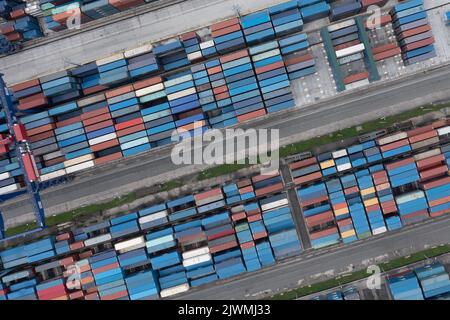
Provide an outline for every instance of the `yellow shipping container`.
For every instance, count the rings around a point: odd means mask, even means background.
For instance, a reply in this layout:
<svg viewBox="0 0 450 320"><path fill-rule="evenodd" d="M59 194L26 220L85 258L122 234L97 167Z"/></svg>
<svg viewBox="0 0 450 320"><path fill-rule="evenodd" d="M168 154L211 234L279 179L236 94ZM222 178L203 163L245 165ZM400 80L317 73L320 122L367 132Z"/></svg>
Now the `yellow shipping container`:
<svg viewBox="0 0 450 320"><path fill-rule="evenodd" d="M335 164L334 160L330 159L332 160L325 161L320 163L320 165L321 169L325 169L329 168L333 166L335 166Z"/></svg>
<svg viewBox="0 0 450 320"><path fill-rule="evenodd" d="M365 201L364 202L365 207L371 206L377 204L378 204L378 200L377 198L373 198Z"/></svg>
<svg viewBox="0 0 450 320"><path fill-rule="evenodd" d="M355 235L356 234L354 229L346 231L341 234L342 238L347 238Z"/></svg>
<svg viewBox="0 0 450 320"><path fill-rule="evenodd" d="M362 196L364 196L375 193L375 188L373 187L365 189L364 189L360 191Z"/></svg>
<svg viewBox="0 0 450 320"><path fill-rule="evenodd" d="M349 213L349 211L348 207L344 207L346 208L337 209L339 210L334 210L335 216L338 216L343 215Z"/></svg>

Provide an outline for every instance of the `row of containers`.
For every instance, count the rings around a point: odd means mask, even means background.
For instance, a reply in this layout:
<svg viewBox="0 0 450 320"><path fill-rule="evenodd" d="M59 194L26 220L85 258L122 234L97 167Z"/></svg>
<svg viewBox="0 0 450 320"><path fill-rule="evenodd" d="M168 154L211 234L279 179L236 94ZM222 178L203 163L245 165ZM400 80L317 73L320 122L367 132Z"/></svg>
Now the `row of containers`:
<svg viewBox="0 0 450 320"><path fill-rule="evenodd" d="M8 41L12 43L30 40L43 36L40 25L36 17L34 17L32 8L25 2L18 0L0 0L0 18L5 21L0 22L0 34L4 36Z"/></svg>
<svg viewBox="0 0 450 320"><path fill-rule="evenodd" d="M426 9L425 11L423 0L409 0L401 3L393 7L393 8L390 12L395 33L398 42L401 48L402 56L405 65L409 65L435 57L436 53L434 45L435 39L431 30Z"/></svg>
<svg viewBox="0 0 450 320"><path fill-rule="evenodd" d="M294 162L289 165L294 183L298 186L297 193L313 248L318 248L342 242L347 243L400 228L405 225L416 223L428 218L438 216L450 212L449 175L449 145L445 145L450 128L445 121L438 121L431 125L369 141L343 149Z"/></svg>
<svg viewBox="0 0 450 320"><path fill-rule="evenodd" d="M270 113L293 107L295 103L290 88L290 80L310 75L316 72L314 58L310 50L307 35L301 33L287 36L287 33L300 30L298 2L293 1L238 19L231 19L211 26L213 40L202 42L195 31L181 35L179 40L157 46L147 45L120 53L73 69L59 72L12 86L12 92L17 101L17 108L22 114L20 120L25 126L42 182L48 180L152 149L172 142L170 133L192 131L196 122L202 128L228 126ZM23 177L12 150L3 150L1 160L4 164L0 169L6 179L0 183L0 193L4 194L18 190L23 186ZM202 63L195 64L191 68L164 78L158 77L145 78L152 73L180 68L201 57L211 56L231 50L238 50L233 53ZM252 46L248 49L237 49L247 44L268 39L267 31L262 32L261 25L275 24L274 31L268 33L285 36L279 40L272 40ZM6 118L2 114L0 128L2 133L7 134ZM116 87L122 82L144 77L145 79L123 86ZM321 4L309 4L315 7ZM305 5L299 9L310 7Z"/></svg>
<svg viewBox="0 0 450 320"><path fill-rule="evenodd" d="M380 79L373 52L371 46L367 30L368 22L363 22L362 17L356 17L325 27L321 28L321 35L326 53L332 70L336 85L336 90L341 91L366 85L370 82L376 81ZM380 20L385 23L385 19Z"/></svg>
<svg viewBox="0 0 450 320"><path fill-rule="evenodd" d="M290 86L290 79L305 76L315 71L312 54L302 54L309 47L306 35L302 34L254 46L198 64L183 72L163 78L156 76L113 89L106 90L105 86L92 84L99 79L122 79L129 68L158 70L154 52L133 51L139 54L136 58L128 57L129 66L121 54L69 71L65 71L25 82L11 87L18 104L17 108L23 113L19 120L25 127L29 141L42 181L48 180L152 149L172 142L171 136L174 131L182 137L193 134L195 128L221 128L239 123L274 112L294 107L295 103ZM2 153L1 173L5 174L0 186L0 194L20 189L23 184L22 172L12 150L4 149ZM96 87L94 93L74 101L65 100L80 97L80 92L87 83ZM5 115L1 113L1 132L8 133ZM153 50L164 57L166 45ZM283 53L287 54L288 67L284 64ZM93 70L101 70L100 74L92 74ZM99 86L105 91L96 93Z"/></svg>
<svg viewBox="0 0 450 320"><path fill-rule="evenodd" d="M254 271L273 264L277 261L300 253L302 249L280 174L276 171L270 174L254 176L250 179L243 179L191 195L184 196L76 230L2 251L0 255L4 271L1 275L1 299L99 299L103 300L128 299L134 300L162 298L186 291L190 288Z"/></svg>
<svg viewBox="0 0 450 320"><path fill-rule="evenodd" d="M387 281L389 292L393 300L448 300L450 297L450 281L448 272L443 264L439 262L416 268L412 270L408 269L402 271L388 276Z"/></svg>

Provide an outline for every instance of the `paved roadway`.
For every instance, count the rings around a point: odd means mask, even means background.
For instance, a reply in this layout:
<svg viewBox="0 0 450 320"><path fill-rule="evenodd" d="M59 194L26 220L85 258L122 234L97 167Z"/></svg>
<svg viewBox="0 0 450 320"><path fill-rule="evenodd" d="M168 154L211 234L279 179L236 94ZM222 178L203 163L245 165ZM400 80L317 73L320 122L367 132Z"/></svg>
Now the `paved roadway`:
<svg viewBox="0 0 450 320"><path fill-rule="evenodd" d="M243 127L264 128L279 128L281 140L294 135L298 136L304 133L330 124L357 116L361 117L374 111L387 112L391 112L390 107L402 105L402 109L411 107L412 108L437 100L450 99L450 65L441 68L411 76L405 79L371 86L363 91L358 91L336 96L331 99L300 109L289 111L289 116L285 113L277 114L243 125ZM82 174L77 180L69 184L47 190L42 193L43 206L47 208L59 205L104 192L146 179L151 179L156 175L164 175L173 173L178 167L170 161L170 147L159 150L101 168L97 168ZM18 217L31 212L29 203L25 196L1 207L7 220Z"/></svg>
<svg viewBox="0 0 450 320"><path fill-rule="evenodd" d="M356 269L361 269L365 260L381 256L401 250L403 256L411 252L423 250L426 246L434 246L450 242L450 216L428 221L424 224L409 227L395 232L391 232L349 245L335 248L315 254L311 257L301 255L297 258L264 270L233 279L221 284L215 284L196 290L194 289L173 298L178 299L189 299L193 300L206 299L214 300L219 299L227 300L232 299L259 299L265 297L264 292L269 289L274 294L279 290L284 290L298 287L299 280L303 280L302 285L309 284L315 281L308 281L309 277L332 270L337 274L339 270L348 270L351 265Z"/></svg>

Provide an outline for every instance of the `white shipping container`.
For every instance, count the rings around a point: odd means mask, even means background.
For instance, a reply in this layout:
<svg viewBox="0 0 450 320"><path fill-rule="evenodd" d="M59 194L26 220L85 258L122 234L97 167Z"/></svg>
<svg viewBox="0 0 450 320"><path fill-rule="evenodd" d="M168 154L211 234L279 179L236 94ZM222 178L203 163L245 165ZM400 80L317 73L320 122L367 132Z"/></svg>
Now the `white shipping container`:
<svg viewBox="0 0 450 320"><path fill-rule="evenodd" d="M417 154L413 156L414 160L417 161L425 159L431 157L436 156L441 154L441 150L438 148Z"/></svg>
<svg viewBox="0 0 450 320"><path fill-rule="evenodd" d="M354 82L345 86L346 90L356 89L356 88L364 86L371 84L370 83L368 79L364 79L356 82Z"/></svg>
<svg viewBox="0 0 450 320"><path fill-rule="evenodd" d="M94 159L94 155L92 154L88 154L79 157L64 161L64 166L67 167L68 167Z"/></svg>
<svg viewBox="0 0 450 320"><path fill-rule="evenodd" d="M381 228L377 228L372 231L373 235L381 234L387 232L387 231L386 227L379 227Z"/></svg>
<svg viewBox="0 0 450 320"><path fill-rule="evenodd" d="M213 40L208 40L210 41L206 41L199 44L201 45L199 45L201 49L206 49L211 47L215 47L213 46L215 45Z"/></svg>
<svg viewBox="0 0 450 320"><path fill-rule="evenodd" d="M206 247L203 247L196 249L183 252L182 255L183 259L188 259L197 256L206 254L210 252L210 251L208 246L204 246Z"/></svg>
<svg viewBox="0 0 450 320"><path fill-rule="evenodd" d="M265 204L261 206L261 210L264 211L265 211L279 207L284 206L288 204L288 202L287 198L283 199L280 199L280 200Z"/></svg>
<svg viewBox="0 0 450 320"><path fill-rule="evenodd" d="M351 163L344 163L346 164L338 165L337 167L337 171L339 171L339 172L347 170L352 168Z"/></svg>
<svg viewBox="0 0 450 320"><path fill-rule="evenodd" d="M90 145L92 146L93 145L108 141L116 138L117 136L115 132L112 133L98 137L97 137L93 139L88 140L89 144Z"/></svg>
<svg viewBox="0 0 450 320"><path fill-rule="evenodd" d="M184 267L188 267L202 263L207 262L212 260L212 258L211 254L208 253L206 254L186 259L183 260L183 265Z"/></svg>
<svg viewBox="0 0 450 320"><path fill-rule="evenodd" d="M135 48L127 50L124 53L124 57L127 58L133 57L139 55L150 52L151 51L153 47L152 44L148 44Z"/></svg>
<svg viewBox="0 0 450 320"><path fill-rule="evenodd" d="M263 53L252 56L252 60L255 62L266 59L270 57L276 56L281 54L279 49L274 49Z"/></svg>
<svg viewBox="0 0 450 320"><path fill-rule="evenodd" d="M408 136L406 132L400 132L396 134L381 138L377 140L378 144L379 145L383 145L391 143L399 140L406 139Z"/></svg>
<svg viewBox="0 0 450 320"><path fill-rule="evenodd" d="M97 60L96 63L97 66L105 65L116 61L124 58L124 54L122 53L118 53L116 54L115 54L105 58Z"/></svg>
<svg viewBox="0 0 450 320"><path fill-rule="evenodd" d="M71 173L87 169L88 168L93 167L95 164L93 160L92 160L72 166L66 168L66 171L68 174Z"/></svg>
<svg viewBox="0 0 450 320"><path fill-rule="evenodd" d="M85 246L89 246L98 244L111 240L111 235L108 233L89 239L85 240L84 243Z"/></svg>
<svg viewBox="0 0 450 320"><path fill-rule="evenodd" d="M1 173L0 176L0 180L4 180L10 178L11 176L10 172L3 172L5 173Z"/></svg>
<svg viewBox="0 0 450 320"><path fill-rule="evenodd" d="M167 99L170 101L178 99L186 96L191 95L196 93L196 90L194 86L193 88L191 88L184 90L171 94L167 95Z"/></svg>
<svg viewBox="0 0 450 320"><path fill-rule="evenodd" d="M121 251L131 248L129 247L134 247L138 246L138 248L145 247L145 241L144 236L140 236L135 238L120 242L115 244L114 247L116 251Z"/></svg>
<svg viewBox="0 0 450 320"><path fill-rule="evenodd" d="M20 189L20 185L18 184L12 184L0 188L0 195L5 194L16 191Z"/></svg>
<svg viewBox="0 0 450 320"><path fill-rule="evenodd" d="M354 19L351 19L347 20L328 26L328 30L329 32L333 32L341 29L355 25L355 21Z"/></svg>
<svg viewBox="0 0 450 320"><path fill-rule="evenodd" d="M340 149L342 150L338 150L332 153L332 157L335 159L346 156L347 154L347 150L345 149Z"/></svg>
<svg viewBox="0 0 450 320"><path fill-rule="evenodd" d="M160 296L163 298L171 296L185 292L189 290L189 286L186 282L186 284L179 285L171 288L161 290L160 292Z"/></svg>
<svg viewBox="0 0 450 320"><path fill-rule="evenodd" d="M185 82L193 80L193 78L192 74L188 74L188 75L183 76L173 79L164 82L164 84L167 88L168 87L174 86Z"/></svg>
<svg viewBox="0 0 450 320"><path fill-rule="evenodd" d="M450 132L450 126L448 126L441 128L437 129L438 133L439 136L449 134Z"/></svg>
<svg viewBox="0 0 450 320"><path fill-rule="evenodd" d="M67 173L65 169L61 169L59 170L42 175L39 176L40 181L45 181L56 178L62 176L66 175Z"/></svg>
<svg viewBox="0 0 450 320"><path fill-rule="evenodd" d="M201 51L195 51L197 52L189 53L187 56L188 60L191 61L195 61L195 60L203 58Z"/></svg>
<svg viewBox="0 0 450 320"><path fill-rule="evenodd" d="M152 214L139 218L139 223L142 224L166 217L168 215L167 210L165 210Z"/></svg>
<svg viewBox="0 0 450 320"><path fill-rule="evenodd" d="M426 197L425 196L424 192L420 190L417 190L412 192L398 196L395 198L396 202L399 205L408 202L416 200L422 198Z"/></svg>
<svg viewBox="0 0 450 320"><path fill-rule="evenodd" d="M360 43L360 44L350 47L346 48L336 51L336 56L338 59L346 56L354 54L360 52L364 51L365 47L363 43Z"/></svg>
<svg viewBox="0 0 450 320"><path fill-rule="evenodd" d="M164 90L164 85L163 83L159 83L154 85L140 89L136 91L136 96L139 97L143 96L160 91Z"/></svg>

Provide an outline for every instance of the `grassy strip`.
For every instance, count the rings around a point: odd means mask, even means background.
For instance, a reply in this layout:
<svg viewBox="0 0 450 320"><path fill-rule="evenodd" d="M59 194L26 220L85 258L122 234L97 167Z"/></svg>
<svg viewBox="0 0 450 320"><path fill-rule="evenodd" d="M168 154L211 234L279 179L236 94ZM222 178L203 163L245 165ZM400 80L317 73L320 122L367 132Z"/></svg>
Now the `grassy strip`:
<svg viewBox="0 0 450 320"><path fill-rule="evenodd" d="M371 274L367 273L366 270L359 270L338 278L331 279L310 285L291 290L283 293L276 294L269 299L273 300L291 300L312 294L338 287L351 282L369 277ZM400 257L384 263L379 264L379 266L383 272L392 270L412 264L450 252L450 245L446 244L437 247L421 251L408 256Z"/></svg>
<svg viewBox="0 0 450 320"><path fill-rule="evenodd" d="M285 157L289 155L310 150L318 146L357 136L361 134L378 130L388 127L396 123L407 120L414 117L419 116L448 107L450 107L450 103L443 104L429 105L418 108L379 120L371 121L356 127L347 128L322 137L319 137L285 146L280 148L280 157ZM69 212L66 212L47 218L46 222L49 226L70 221L76 218L112 208L127 203L131 202L137 199L136 193L130 193L109 202L82 207ZM207 169L200 173L197 177L198 181L232 173L251 165L248 164L224 164ZM6 235L10 236L34 229L35 225L32 223L11 228L6 231ZM180 181L175 180L164 183L162 187L162 191L168 191L183 185Z"/></svg>

